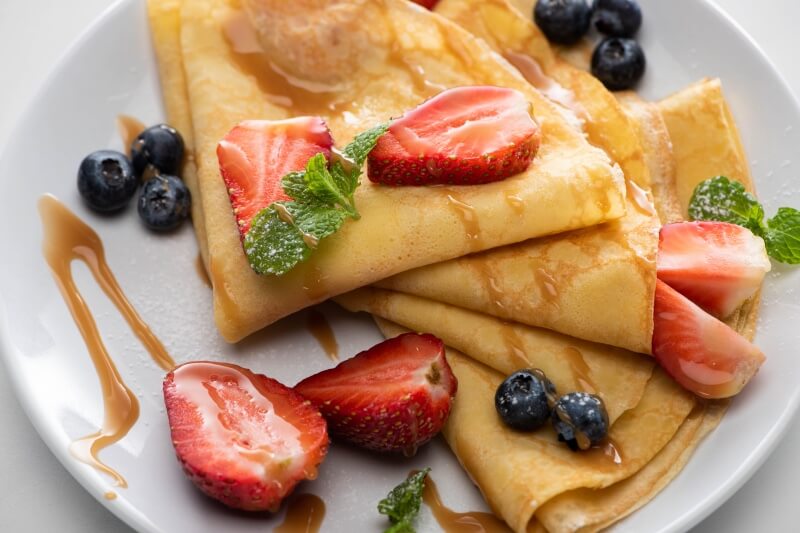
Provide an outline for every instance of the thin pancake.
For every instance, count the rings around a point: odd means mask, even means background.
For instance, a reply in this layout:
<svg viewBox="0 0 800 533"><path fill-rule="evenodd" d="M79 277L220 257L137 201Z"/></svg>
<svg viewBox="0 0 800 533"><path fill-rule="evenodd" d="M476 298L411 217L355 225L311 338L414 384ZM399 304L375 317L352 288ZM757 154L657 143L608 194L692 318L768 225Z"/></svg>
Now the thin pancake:
<svg viewBox="0 0 800 533"><path fill-rule="evenodd" d="M538 508L552 498L567 491L580 488L604 488L629 477L653 458L671 439L691 411L695 402L693 396L683 390L659 370L654 373L638 405L624 414L612 425L609 435L613 448L596 449L586 452L573 452L557 441L551 427L546 427L531 433L514 432L503 425L494 408L494 392L505 376L454 350L448 350L447 358L459 382L459 390L443 433L453 451L479 488L492 509L518 533L526 532ZM378 319L378 325L386 336L394 336L405 330L397 325ZM620 461L614 461L618 452Z"/></svg>
<svg viewBox="0 0 800 533"><path fill-rule="evenodd" d="M309 0L292 3L291 17L335 31L339 44L352 45L365 61L342 64L338 57L356 52L335 47L312 46L314 39L284 41L300 64L310 57L351 73L347 83L323 94L300 90L296 85L314 82L295 80L295 87L269 67L270 57L236 54L225 37L225 30L237 11L222 0L194 0L183 3L181 37L194 126L200 191L208 236L217 328L227 340L234 341L302 307L408 269L533 237L595 224L624 215L624 186L621 173L600 150L591 147L565 120L558 110L522 79L518 73L483 44L452 23L400 0L338 3L334 10L329 3ZM405 111L442 88L471 84L488 84L518 88L530 101L543 132L542 148L528 171L503 182L473 187L388 188L364 182L356 194L362 219L347 223L337 234L324 241L311 259L283 277L257 276L250 268L242 250L225 188L219 174L215 152L217 141L239 120L259 118L277 119L305 112L323 115L341 145L358 132ZM271 20L273 32L289 32L294 26ZM282 2L264 0L260 5L281 14ZM250 68L261 60L262 70Z"/></svg>
<svg viewBox="0 0 800 533"><path fill-rule="evenodd" d="M193 149L193 130L180 44L180 0L148 0L147 5L150 28L157 60L162 91L162 96L168 123L177 129L182 135L186 150L186 157L180 175L189 189L192 197L192 220L199 248L204 264L208 265L208 250L203 213Z"/></svg>
<svg viewBox="0 0 800 533"><path fill-rule="evenodd" d="M594 77L558 59L541 33L528 16L523 16L505 0L443 0L436 5L436 12L460 24L509 59L528 80L565 112L578 118L590 142L606 151L623 169L628 180L627 215L620 220L597 227L513 245L405 272L377 283L379 287L414 294L533 326L544 327L576 337L645 353L650 353L652 330L652 304L655 287L655 263L660 222L649 195L645 190L651 183L650 168L637 128L614 97ZM661 187L659 204L672 202L666 196L672 192ZM661 123L660 135L666 137L666 127Z"/></svg>
<svg viewBox="0 0 800 533"><path fill-rule="evenodd" d="M363 288L336 298L337 303L352 311L365 311L413 330L430 332L441 338L446 344L505 375L522 368L540 368L546 373L559 390L580 390L597 393L603 398L612 421L636 405L640 400L653 370L653 359L632 354L626 350L580 340L548 330L503 321L485 314L398 292L368 288Z"/></svg>

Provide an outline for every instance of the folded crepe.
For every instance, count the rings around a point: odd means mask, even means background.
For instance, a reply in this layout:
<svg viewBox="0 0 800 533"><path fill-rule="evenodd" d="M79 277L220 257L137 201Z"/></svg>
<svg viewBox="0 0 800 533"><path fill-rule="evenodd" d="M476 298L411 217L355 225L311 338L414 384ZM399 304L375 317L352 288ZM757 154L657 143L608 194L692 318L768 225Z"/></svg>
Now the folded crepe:
<svg viewBox="0 0 800 533"><path fill-rule="evenodd" d="M192 197L191 216L203 264L208 265L208 249L201 201L193 149L193 128L184 72L180 41L180 0L147 0L147 6L149 23L158 66L161 87L167 122L181 133L185 146L185 159L181 172L181 177L189 189Z"/></svg>
<svg viewBox="0 0 800 533"><path fill-rule="evenodd" d="M185 0L182 5L180 26L182 55L191 110L199 190L207 239L217 327L227 340L234 341L298 309L408 269L531 238L597 224L623 216L625 192L621 172L602 151L590 146L557 108L484 44L457 25L401 0L330 2L307 0L289 3L276 0L253 0L246 3L256 24L253 28L235 4L221 0ZM215 154L216 144L237 122L247 119L280 119L299 114L318 114L326 120L340 146L361 131L402 113L444 88L475 84L499 85L520 90L530 102L543 133L540 151L528 171L498 183L469 187L384 187L364 180L355 197L362 219L349 222L336 234L322 242L311 259L283 277L258 276L248 267ZM254 37L253 30L260 30L260 41Z"/></svg>
<svg viewBox="0 0 800 533"><path fill-rule="evenodd" d="M633 434L649 440L651 423L670 434L647 442L638 452L635 465L611 475L595 468L596 454L585 461L567 451L565 463L558 463L557 476L550 473L555 436L550 433L551 447L541 445L541 431L527 438L502 426L493 411L493 391L510 366L546 364L557 377L557 386L571 378L562 368L570 362L565 348L579 341L560 335L561 351L556 337L545 343L518 332L537 329L503 322L476 312L441 307L447 304L424 301L421 297L366 288L341 299L345 306L365 309L411 328L442 333L446 343L466 353L447 352L461 385L444 434L447 440L492 507L515 531L596 531L606 527L646 504L681 471L700 442L720 421L729 402L705 402L695 399L668 380L660 369L655 370L637 404L620 414L616 386L607 379L619 367L626 380L631 378L615 357L639 361L650 360L624 351L603 356L584 348L582 352L599 394L608 386L609 411L614 413L610 435L615 446L625 451L623 426L628 420ZM675 152L659 149L664 139L654 143L643 137L651 168L671 168L672 164L657 159L669 156L677 169L687 168L684 154L700 158L720 133L714 125L730 114L717 81L708 79L654 105L642 102L629 95L622 99L639 132L646 132L665 105L679 116L691 117L690 108L716 108L720 114L705 127L699 124L689 131L682 122L669 129ZM753 337L758 301L756 297L744 305L729 323L749 339ZM732 150L721 165L728 169L747 164L742 150ZM522 344L523 354L519 354L521 341L505 342L509 329L517 331L516 337L530 337L533 344ZM659 393L669 398L663 409L647 410ZM391 337L401 328L377 318L382 330ZM734 123L728 121L722 138L738 138ZM678 172L674 177L678 186L695 177ZM573 377L579 389L586 384Z"/></svg>
<svg viewBox="0 0 800 533"><path fill-rule="evenodd" d="M520 14L507 0L441 0L435 11L464 27L505 57L566 115L576 117L590 142L606 151L624 170L627 187L627 213L622 219L591 228L499 248L402 273L377 283L379 287L418 295L530 325L549 328L575 337L646 353L651 350L653 302L656 278L655 262L658 244L659 214L673 204L674 192L663 183L672 183L672 172L657 163L670 160L668 136L664 122L649 124L644 144L639 129L620 103L597 79L559 59L529 15ZM652 184L658 194L654 205L649 190Z"/></svg>

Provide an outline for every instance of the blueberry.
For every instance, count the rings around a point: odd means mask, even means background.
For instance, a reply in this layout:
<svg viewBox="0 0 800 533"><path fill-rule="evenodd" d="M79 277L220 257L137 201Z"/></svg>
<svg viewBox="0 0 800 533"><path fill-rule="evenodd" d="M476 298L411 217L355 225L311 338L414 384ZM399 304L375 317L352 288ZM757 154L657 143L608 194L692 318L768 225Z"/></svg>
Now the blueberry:
<svg viewBox="0 0 800 533"><path fill-rule="evenodd" d="M564 441L573 451L587 449L601 441L607 436L609 425L608 415L603 402L598 396L583 392L572 392L559 398L554 407L552 417L553 425L560 441Z"/></svg>
<svg viewBox="0 0 800 533"><path fill-rule="evenodd" d="M137 175L142 176L149 164L160 173L176 175L180 169L184 151L184 142L179 132L167 124L160 124L148 128L138 135L131 145L131 159Z"/></svg>
<svg viewBox="0 0 800 533"><path fill-rule="evenodd" d="M534 20L541 30L550 41L561 44L572 44L578 41L589 29L592 11L586 0L538 0L534 9Z"/></svg>
<svg viewBox="0 0 800 533"><path fill-rule="evenodd" d="M182 221L190 215L191 197L190 192L182 180L174 176L163 174L154 177L145 182L138 200L138 212L145 225L152 230L161 231L169 231L180 225Z"/></svg>
<svg viewBox="0 0 800 533"><path fill-rule="evenodd" d="M644 73L646 65L644 53L636 41L625 38L616 38L612 37L604 40L598 45L593 54L591 64L592 74L596 77L610 90L614 91L628 89L632 87L640 80Z"/></svg>
<svg viewBox="0 0 800 533"><path fill-rule="evenodd" d="M85 157L80 165L77 176L77 183L79 192L89 207L100 212L109 212L118 210L125 206L135 194L139 181L135 174L131 163L124 154L109 150L100 150L92 153Z"/></svg>
<svg viewBox="0 0 800 533"><path fill-rule="evenodd" d="M552 406L556 398L555 388L541 370L536 369L530 370L526 369L517 371L508 377L498 388L495 395L495 404L498 414L506 425L518 430L527 431L539 428L547 421L550 416Z"/></svg>
<svg viewBox="0 0 800 533"><path fill-rule="evenodd" d="M618 37L631 37L637 32L641 25L642 19L641 10L636 0L595 0L594 5L594 24L598 31L609 36Z"/></svg>

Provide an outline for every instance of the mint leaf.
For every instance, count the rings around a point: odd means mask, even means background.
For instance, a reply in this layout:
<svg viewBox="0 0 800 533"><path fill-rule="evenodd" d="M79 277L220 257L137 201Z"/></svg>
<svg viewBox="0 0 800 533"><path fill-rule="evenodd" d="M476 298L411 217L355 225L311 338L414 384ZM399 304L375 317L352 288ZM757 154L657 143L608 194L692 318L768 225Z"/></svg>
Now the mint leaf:
<svg viewBox="0 0 800 533"><path fill-rule="evenodd" d="M767 221L767 227L764 237L768 253L775 260L790 264L800 264L800 210L784 207L779 209L776 215Z"/></svg>
<svg viewBox="0 0 800 533"><path fill-rule="evenodd" d="M384 124L362 133L340 152L334 150L329 163L323 154L319 153L311 157L303 170L289 173L282 178L281 184L285 192L293 201L274 203L260 211L251 222L251 227L244 239L244 249L251 267L259 274L284 275L300 262L308 259L321 240L337 231L348 217L355 219L361 218L354 203L354 193L359 184L361 168L378 139L386 130L389 125Z"/></svg>
<svg viewBox="0 0 800 533"><path fill-rule="evenodd" d="M342 183L342 180L334 178L328 168L327 160L323 154L318 153L309 160L305 172L304 180L309 191L321 202L334 206L338 205L347 211L349 215L355 218L359 217L352 200L352 191L348 193L350 186L342 187L347 183ZM356 171L360 174L360 168ZM356 174L355 179L359 177Z"/></svg>
<svg viewBox="0 0 800 533"><path fill-rule="evenodd" d="M412 524L420 509L425 479L431 468L426 468L414 474L398 485L382 500L378 504L379 513L387 515L392 525L383 533L413 533L414 529Z"/></svg>
<svg viewBox="0 0 800 533"><path fill-rule="evenodd" d="M363 165L369 153L374 147L378 140L388 129L390 123L384 123L376 126L359 134L346 146L342 152L348 158L359 168Z"/></svg>
<svg viewBox="0 0 800 533"><path fill-rule="evenodd" d="M286 273L297 263L306 259L310 254L311 250L304 242L303 235L294 225L285 223L280 217L277 211L271 206L260 211L254 218L244 240L244 249L251 267L259 274L268 274L281 275Z"/></svg>
<svg viewBox="0 0 800 533"><path fill-rule="evenodd" d="M718 176L702 182L695 188L689 206L689 215L692 220L710 220L734 223L746 227L758 235L762 235L764 212L763 207L751 194L746 191L741 183L730 181L727 177Z"/></svg>

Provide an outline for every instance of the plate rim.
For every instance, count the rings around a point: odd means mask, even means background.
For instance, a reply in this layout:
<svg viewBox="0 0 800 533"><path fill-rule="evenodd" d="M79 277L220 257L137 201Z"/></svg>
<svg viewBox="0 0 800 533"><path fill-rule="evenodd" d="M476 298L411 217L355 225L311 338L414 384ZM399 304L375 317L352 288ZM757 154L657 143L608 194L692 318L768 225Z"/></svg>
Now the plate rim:
<svg viewBox="0 0 800 533"><path fill-rule="evenodd" d="M7 372L14 396L39 437L70 475L99 503L128 526L140 531L160 531L155 525L135 507L126 500L111 502L102 497L101 491L94 490L93 480L69 454L55 449L55 439L50 429L39 415L33 403L23 391L23 378L20 366L14 355L17 351L10 343L6 330L6 317L9 307L5 301L0 301L0 360ZM756 447L749 451L746 459L729 475L725 481L683 514L664 524L659 530L663 533L688 530L712 514L747 482L772 454L785 435L791 423L797 418L800 407L800 386L789 398L778 419ZM62 52L31 96L11 128L4 146L0 148L0 162L5 160L15 144L14 135L33 112L37 102L63 71L67 69L71 60L83 47L119 10L142 0L114 0L95 17ZM714 0L701 0L698 4L699 8L710 10L714 17L744 40L777 81L777 86L794 108L794 114L800 118L800 101L781 72L753 37Z"/></svg>

